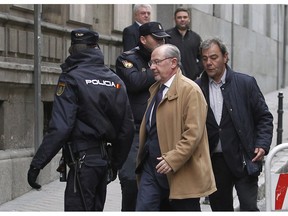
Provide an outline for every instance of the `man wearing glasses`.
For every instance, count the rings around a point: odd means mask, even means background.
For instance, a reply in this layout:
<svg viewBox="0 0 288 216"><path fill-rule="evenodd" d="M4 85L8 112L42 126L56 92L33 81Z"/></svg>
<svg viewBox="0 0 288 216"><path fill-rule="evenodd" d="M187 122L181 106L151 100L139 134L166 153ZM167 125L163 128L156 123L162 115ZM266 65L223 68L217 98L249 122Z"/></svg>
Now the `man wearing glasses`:
<svg viewBox="0 0 288 216"><path fill-rule="evenodd" d="M149 69L148 62L150 61L151 53L155 48L165 43L165 38L169 36L164 30L161 24L157 22L150 22L142 25L139 29L140 36L138 46L128 51L121 54L116 61L116 72L124 82L126 86L134 118L135 126L135 133L133 143L130 152L126 161L119 173L119 177L122 191L122 211L135 211L137 192L138 192L135 172L136 164L136 159L139 141L139 130L142 119L147 105L147 101L149 97L149 88L155 81L153 76L153 72Z"/></svg>
<svg viewBox="0 0 288 216"><path fill-rule="evenodd" d="M207 104L199 86L191 80L183 75L179 66L181 60L180 51L176 46L169 44L165 44L153 50L149 64L156 82L149 89L151 95L148 101L148 105L140 127L139 142L139 148L136 172L138 176L139 183L136 207L136 211L157 211L161 210L160 203L168 200L171 211L201 211L199 200L204 197L216 191L215 181L212 169L210 158L207 132L205 126L207 114Z"/></svg>

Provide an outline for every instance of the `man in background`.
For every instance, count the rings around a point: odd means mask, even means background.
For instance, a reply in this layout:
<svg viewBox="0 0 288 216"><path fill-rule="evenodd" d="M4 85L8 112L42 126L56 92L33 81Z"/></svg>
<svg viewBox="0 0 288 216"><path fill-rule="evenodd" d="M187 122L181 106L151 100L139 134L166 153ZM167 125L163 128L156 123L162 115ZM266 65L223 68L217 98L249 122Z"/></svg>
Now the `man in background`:
<svg viewBox="0 0 288 216"><path fill-rule="evenodd" d="M124 27L123 34L123 39L122 37L123 43L123 51L127 51L137 46L139 41L139 27L143 24L149 22L150 22L151 14L151 5L147 4L135 4L133 9L134 19L135 20L133 24L125 28Z"/></svg>
<svg viewBox="0 0 288 216"><path fill-rule="evenodd" d="M181 53L182 71L184 75L194 81L201 73L203 69L202 62L200 61L201 57L199 52L199 48L201 41L201 37L195 32L191 30L189 26L190 24L190 11L184 8L178 8L174 13L174 18L176 26L166 31L171 37L166 40L166 42L177 46Z"/></svg>

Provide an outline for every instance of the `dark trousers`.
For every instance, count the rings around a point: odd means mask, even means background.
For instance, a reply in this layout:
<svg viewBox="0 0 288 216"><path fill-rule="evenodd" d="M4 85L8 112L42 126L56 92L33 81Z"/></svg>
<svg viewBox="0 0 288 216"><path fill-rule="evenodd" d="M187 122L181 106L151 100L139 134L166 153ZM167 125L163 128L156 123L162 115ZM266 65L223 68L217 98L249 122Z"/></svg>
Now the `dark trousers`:
<svg viewBox="0 0 288 216"><path fill-rule="evenodd" d="M164 187L160 184L159 183L155 177L153 169L148 161L147 160L144 164L140 182L138 189L138 193L136 207L136 211L160 211L161 202L164 202L169 203L168 196L169 198L169 188L165 187Z"/></svg>
<svg viewBox="0 0 288 216"><path fill-rule="evenodd" d="M245 167L245 172L243 176L238 178L233 175L229 169L226 163L222 154L214 154L212 157L212 162L213 170L216 182L217 191L209 196L210 204L212 211L234 211L233 202L233 187L235 186L237 193L240 205L240 211L259 211L257 205L258 183L258 177L248 175L246 168Z"/></svg>
<svg viewBox="0 0 288 216"><path fill-rule="evenodd" d="M138 189L137 186L137 181L135 180L128 180L124 179L119 183L121 184L122 198L122 206L121 211L135 211L136 202Z"/></svg>
<svg viewBox="0 0 288 216"><path fill-rule="evenodd" d="M187 199L174 199L170 200L170 203L172 211L201 211L200 202L200 198L191 198Z"/></svg>
<svg viewBox="0 0 288 216"><path fill-rule="evenodd" d="M79 177L81 185L83 191L83 195L87 206L88 211L103 211L106 197L107 187L107 166L87 166L84 162L79 170ZM73 166L69 171L66 188L65 190L64 209L66 211L85 211L82 197L80 193L79 185L76 185L76 194L74 191L74 186L75 178L75 174Z"/></svg>
<svg viewBox="0 0 288 216"><path fill-rule="evenodd" d="M136 165L136 159L138 151L139 145L139 133L135 132L131 148L127 158L121 169L119 170L118 175L120 181L122 196L122 204L121 211L135 211L137 194L138 190L135 171Z"/></svg>
<svg viewBox="0 0 288 216"><path fill-rule="evenodd" d="M138 191L137 202L136 207L136 211L201 211L200 205L199 198L183 199L175 199L169 200L169 193L170 191L168 186L168 182L163 184L163 179L160 181L156 179L154 171L155 167L151 167L151 163L145 161L143 170L141 174L141 179Z"/></svg>

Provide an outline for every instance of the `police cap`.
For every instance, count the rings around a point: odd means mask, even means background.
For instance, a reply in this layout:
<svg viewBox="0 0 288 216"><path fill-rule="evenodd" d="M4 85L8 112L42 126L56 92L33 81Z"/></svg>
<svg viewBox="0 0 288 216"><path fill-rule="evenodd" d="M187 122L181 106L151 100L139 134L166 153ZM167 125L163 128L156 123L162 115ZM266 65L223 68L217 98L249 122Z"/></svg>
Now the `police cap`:
<svg viewBox="0 0 288 216"><path fill-rule="evenodd" d="M151 35L154 37L159 38L163 38L170 37L170 35L169 35L165 32L163 27L162 26L159 22L149 22L144 24L139 27L139 32L140 36L144 36L152 34Z"/></svg>
<svg viewBox="0 0 288 216"><path fill-rule="evenodd" d="M72 30L71 35L71 45L75 44L79 44L96 45L97 43L99 38L99 34L98 33L88 29L84 28L80 28L78 29Z"/></svg>

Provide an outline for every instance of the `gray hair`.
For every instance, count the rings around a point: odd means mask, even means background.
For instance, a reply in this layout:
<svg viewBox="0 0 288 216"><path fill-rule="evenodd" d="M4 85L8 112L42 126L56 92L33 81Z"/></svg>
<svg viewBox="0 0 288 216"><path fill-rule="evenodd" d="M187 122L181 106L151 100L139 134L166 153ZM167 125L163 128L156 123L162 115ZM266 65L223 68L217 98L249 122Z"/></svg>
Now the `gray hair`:
<svg viewBox="0 0 288 216"><path fill-rule="evenodd" d="M165 44L161 46L165 46L165 58L167 58L172 57L177 59L178 65L181 65L181 55L180 51L175 45L169 44Z"/></svg>
<svg viewBox="0 0 288 216"><path fill-rule="evenodd" d="M136 14L139 9L142 8L150 9L151 11L151 7L152 8L150 4L135 4L133 8L133 13Z"/></svg>

